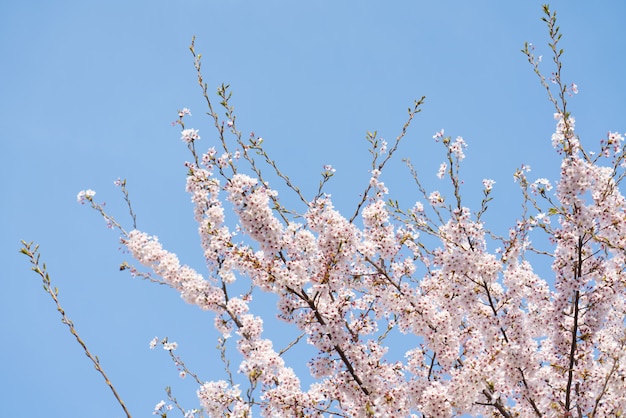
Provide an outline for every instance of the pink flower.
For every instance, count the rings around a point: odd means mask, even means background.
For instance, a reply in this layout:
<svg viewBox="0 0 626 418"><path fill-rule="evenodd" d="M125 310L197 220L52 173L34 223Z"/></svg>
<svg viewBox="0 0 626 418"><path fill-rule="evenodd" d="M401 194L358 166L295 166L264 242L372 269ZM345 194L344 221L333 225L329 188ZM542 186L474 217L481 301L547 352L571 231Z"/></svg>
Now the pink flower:
<svg viewBox="0 0 626 418"><path fill-rule="evenodd" d="M173 351L177 349L178 345L176 342L165 342L163 345L163 349L167 351Z"/></svg>
<svg viewBox="0 0 626 418"><path fill-rule="evenodd" d="M444 163L441 163L439 169L437 173L437 177L440 179L444 179L443 178L447 169L447 165L444 161Z"/></svg>
<svg viewBox="0 0 626 418"><path fill-rule="evenodd" d="M482 182L484 187L487 192L491 191L493 186L495 183L495 181L491 179L483 179Z"/></svg>
<svg viewBox="0 0 626 418"><path fill-rule="evenodd" d="M200 139L199 133L198 135L198 130L192 129L184 129L181 133L181 140L187 143L190 143L196 140Z"/></svg>
<svg viewBox="0 0 626 418"><path fill-rule="evenodd" d="M463 151L467 146L467 145L463 139L463 138L459 136L456 139L450 146L450 150L456 158L460 161L462 161L465 157Z"/></svg>
<svg viewBox="0 0 626 418"><path fill-rule="evenodd" d="M429 196L429 200L431 205L434 206L441 206L444 202L444 197L437 191L433 191Z"/></svg>
<svg viewBox="0 0 626 418"><path fill-rule="evenodd" d="M94 195L95 197L96 192L90 189L86 190L84 190L80 191L77 195L77 199L78 203L83 204L87 201L91 201L93 198Z"/></svg>

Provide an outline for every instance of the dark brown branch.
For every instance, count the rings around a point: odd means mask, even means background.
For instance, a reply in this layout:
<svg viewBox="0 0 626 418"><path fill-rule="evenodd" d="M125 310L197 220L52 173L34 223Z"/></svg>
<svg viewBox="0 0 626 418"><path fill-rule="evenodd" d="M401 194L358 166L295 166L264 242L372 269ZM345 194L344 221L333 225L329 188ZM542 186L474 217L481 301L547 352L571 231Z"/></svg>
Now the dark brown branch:
<svg viewBox="0 0 626 418"><path fill-rule="evenodd" d="M571 408L571 396L573 377L573 372L578 339L578 327L579 311L580 291L576 289L574 296L573 303L573 315L574 323L571 332L571 340L569 357L568 376L566 390L565 410L569 412ZM575 268L575 280L579 280L582 276L582 256L583 238L579 236L578 251L578 259Z"/></svg>
<svg viewBox="0 0 626 418"><path fill-rule="evenodd" d="M337 344L333 344L333 348L337 353L341 359L350 375L365 395L369 395L370 394L369 390L365 387L363 382L357 374L343 349ZM317 308L313 300L311 300L305 292L298 293L291 289L287 289L294 294L299 296L303 301L305 301L314 314L316 319L319 324L325 327L326 326L326 322ZM327 333L327 337L332 341L332 336Z"/></svg>

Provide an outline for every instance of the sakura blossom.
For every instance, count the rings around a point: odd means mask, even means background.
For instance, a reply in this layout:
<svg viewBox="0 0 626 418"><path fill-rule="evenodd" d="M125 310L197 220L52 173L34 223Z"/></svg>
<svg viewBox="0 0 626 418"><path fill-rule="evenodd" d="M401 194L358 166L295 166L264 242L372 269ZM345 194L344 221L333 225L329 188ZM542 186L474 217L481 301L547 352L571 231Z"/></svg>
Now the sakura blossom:
<svg viewBox="0 0 626 418"><path fill-rule="evenodd" d="M167 351L173 351L177 349L178 345L176 342L167 342L163 343L163 349Z"/></svg>
<svg viewBox="0 0 626 418"><path fill-rule="evenodd" d="M81 190L77 195L77 202L81 204L83 204L87 201L93 199L94 195L95 196L96 192L90 189L86 189L88 190Z"/></svg>
<svg viewBox="0 0 626 418"><path fill-rule="evenodd" d="M552 190L553 187L549 179L544 178L540 178L536 180L530 185L531 189L534 194L544 194L548 191Z"/></svg>
<svg viewBox="0 0 626 418"><path fill-rule="evenodd" d="M175 360L180 376L196 377L198 402L208 416L248 417L321 416L358 417L614 417L626 415L626 200L620 189L624 176L621 134L609 132L594 160L577 132L574 118L566 109L567 84L561 81L556 15L543 6L557 69L546 80L537 69L543 87L561 89L548 97L556 107L554 132L543 138L560 158L558 179L532 178L527 164L511 172L523 203L509 229L499 236L485 221L495 180L486 178L471 185L463 182L460 166L471 154L465 139L438 132L432 137L444 147L446 159L435 174L450 178L451 189L429 190L419 180L421 174L408 163L416 197L402 204L392 198L394 190L385 180L385 164L395 152L424 100L416 101L396 143L378 142L376 134L368 132L372 161L354 212L343 214L323 188L336 169L324 164L319 188L310 193L298 189L261 146L262 139L237 132L226 85L217 89L226 117L210 113L221 136L225 122L235 135L212 143L203 155L190 146L191 158L185 165L186 185L203 258L197 270L185 264L154 235L135 229L121 232L121 243L132 258L188 303L206 312L219 335L216 353L210 358L212 375L200 380ZM297 336L281 346L269 337L277 325ZM160 343L172 357L179 344L155 337L149 344L150 349ZM182 129L181 137L188 145L200 138L196 129ZM463 192L484 196L478 207L471 207ZM258 310L257 296L272 295L272 305ZM537 70L532 43L523 50L532 66ZM80 203L91 200L96 193L87 189L76 196ZM296 364L285 354L302 348ZM170 409L163 400L155 406L155 414ZM286 195L300 204L285 208ZM101 206L92 204L109 220ZM398 341L405 350L397 355ZM185 107L179 117L191 113ZM568 86L576 94L576 83Z"/></svg>
<svg viewBox="0 0 626 418"><path fill-rule="evenodd" d="M445 199L441 194L439 191L433 191L428 197L429 201L432 206L439 206L443 204L445 200Z"/></svg>
<svg viewBox="0 0 626 418"><path fill-rule="evenodd" d="M200 139L200 137L197 129L184 129L181 133L181 139L183 142L190 143Z"/></svg>
<svg viewBox="0 0 626 418"><path fill-rule="evenodd" d="M465 157L465 155L463 151L467 146L467 145L463 138L459 136L455 140L449 148L451 152L458 160L458 161L462 161Z"/></svg>
<svg viewBox="0 0 626 418"><path fill-rule="evenodd" d="M491 191L495 182L494 180L490 179L483 179L482 182L485 189L485 191Z"/></svg>
<svg viewBox="0 0 626 418"><path fill-rule="evenodd" d="M187 108L186 107L181 110L178 111L178 116L181 118L187 115L191 116L191 111Z"/></svg>
<svg viewBox="0 0 626 418"><path fill-rule="evenodd" d="M437 177L442 180L448 167L446 163L441 163L439 169L437 173Z"/></svg>
<svg viewBox="0 0 626 418"><path fill-rule="evenodd" d="M532 217L524 212L497 249L490 252L491 236L472 210L456 195L457 206L448 204L445 194L438 190L425 192L424 198L439 217L433 217L420 200L405 212L388 204L383 168L373 165L366 195L354 218L347 218L335 209L330 195L318 194L299 215L280 209L279 191L259 177L235 171L228 176L225 169L235 162L227 150L219 157L214 144L197 163L188 163L187 190L190 194L208 272L201 274L179 262L176 255L165 250L156 237L133 229L123 241L131 255L179 292L184 300L212 313L223 344L234 339L240 360L234 371L241 379L205 381L198 390L199 402L210 416L247 416L257 412L262 416L320 416L327 413L348 416L567 416L577 410L584 416L615 416L626 409L622 378L626 361L626 339L623 329L626 306L623 266L626 246L626 201L617 187L616 167L602 167L586 158L575 132L574 118L561 112L555 115L554 149L563 156L560 179L554 184L546 178L528 179L531 166L523 165L513 174L527 205L541 210ZM231 294L231 288L245 276L254 288L277 295L276 316L303 336L318 354L306 360L314 383L307 388L266 335L266 321L253 311L251 294ZM451 176L453 186L459 187L458 168L466 156L467 143L460 135L453 140L441 130L433 137L444 145L452 168L442 162L437 177ZM552 279L540 275L526 258L533 245L529 235L543 230L551 241ZM389 358L385 337L390 331L416 342L402 360ZM609 133L604 145L611 148L622 143L621 135ZM252 404L241 389L247 385L247 391L259 390L259 402ZM496 181L483 178L482 185L486 201ZM193 138L197 131L183 130L183 138ZM322 175L328 177L335 170L327 164ZM176 350L176 343L165 342L163 349ZM227 215L237 220L235 228L226 223ZM372 156L378 144L371 134ZM252 145L259 148L261 140L251 137Z"/></svg>

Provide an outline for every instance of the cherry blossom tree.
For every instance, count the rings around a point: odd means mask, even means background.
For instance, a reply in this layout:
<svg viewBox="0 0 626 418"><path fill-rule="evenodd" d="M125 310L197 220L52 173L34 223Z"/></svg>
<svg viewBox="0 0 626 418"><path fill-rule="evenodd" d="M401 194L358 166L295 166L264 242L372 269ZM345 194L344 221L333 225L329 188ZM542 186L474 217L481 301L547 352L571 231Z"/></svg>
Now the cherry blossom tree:
<svg viewBox="0 0 626 418"><path fill-rule="evenodd" d="M425 100L416 100L398 137L389 144L374 133L366 134L372 156L371 177L352 213L341 214L323 188L333 175L333 168L325 165L317 191L307 193L297 188L264 149L262 138L239 131L228 85L218 87L219 106L215 105L201 71L201 57L191 43L198 79L219 141L202 153L200 130L187 127L191 112L186 108L177 112L182 140L191 151L187 167L187 184L207 269L204 273L181 264L177 256L163 247L156 237L137 230L125 180L118 180L133 219L132 228L125 228L96 202L92 189L80 192L77 200L94 208L121 233L121 242L137 263L126 262L120 267L133 275L170 286L186 301L213 315L215 328L219 331L218 353L228 372L227 379L201 380L174 353L178 344L157 337L150 345L163 345L181 371L197 379L200 409L184 410L173 398L156 406L155 412L166 417L173 406L187 416L272 416L405 417L495 416L512 417L614 417L626 414L626 252L626 202L618 187L626 174L622 134L609 132L595 153L586 149L577 135L567 100L578 87L561 79L562 53L555 13L543 6L554 70L549 78L544 76L532 45L525 44L523 51L554 106L555 128L551 143L562 160L559 180L531 179L524 165L513 174L524 198L519 218L506 237L495 236L483 221L495 182L484 179L482 204L477 208L466 207L460 191L460 169L466 145L463 139L447 136L443 130L434 134L446 154L437 176L450 180L452 195L425 189L410 161L406 162L419 195L412 207L406 209L391 198L381 176ZM285 348L264 337L264 317L251 309L251 301L260 291L276 295L275 317L299 336ZM75 337L98 366L61 308L44 265L40 268L38 248L24 242L23 248ZM304 377L284 362L284 353L311 346L316 354L303 360L311 376ZM410 347L401 360L388 356L392 332L405 337ZM278 196L290 193L302 202L303 212L284 206ZM536 256L550 261L551 274L539 273L530 261ZM271 186L265 173L268 169L283 184ZM546 248L536 247L534 237L547 237ZM120 403L124 405L103 371L97 366Z"/></svg>

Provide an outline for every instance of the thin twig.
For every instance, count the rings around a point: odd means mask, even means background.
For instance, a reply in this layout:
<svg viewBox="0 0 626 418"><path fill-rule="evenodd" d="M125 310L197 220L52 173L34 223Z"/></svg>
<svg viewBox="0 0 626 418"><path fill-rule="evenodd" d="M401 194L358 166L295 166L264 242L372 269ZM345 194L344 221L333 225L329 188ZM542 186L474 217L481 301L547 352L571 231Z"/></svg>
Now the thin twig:
<svg viewBox="0 0 626 418"><path fill-rule="evenodd" d="M31 269L42 278L44 289L52 298L56 305L57 311L61 314L62 322L68 326L71 333L82 348L86 355L92 362L95 368L102 376L109 387L128 418L132 417L130 413L111 382L101 366L98 357L91 354L85 343L78 333L73 323L67 316L59 301L57 288L52 288L50 276L47 272L45 262L40 268L39 261L40 256L38 244L33 247L33 242L28 243L21 240L23 246L19 251L28 257L33 267Z"/></svg>

